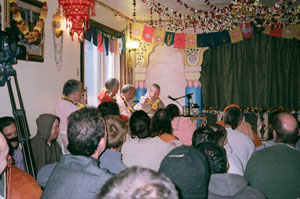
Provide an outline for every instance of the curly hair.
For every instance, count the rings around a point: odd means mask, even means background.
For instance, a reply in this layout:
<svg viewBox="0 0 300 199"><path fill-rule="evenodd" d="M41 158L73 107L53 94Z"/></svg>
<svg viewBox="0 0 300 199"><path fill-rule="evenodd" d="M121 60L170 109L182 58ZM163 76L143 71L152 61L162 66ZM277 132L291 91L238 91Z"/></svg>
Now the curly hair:
<svg viewBox="0 0 300 199"><path fill-rule="evenodd" d="M91 107L87 107L76 111L70 114L68 118L67 137L69 141L67 148L71 154L76 155L91 156L95 152L100 141L105 135L105 123L102 117L100 112L95 108Z"/></svg>
<svg viewBox="0 0 300 199"><path fill-rule="evenodd" d="M107 148L118 148L123 144L126 133L126 126L124 122L120 119L120 117L112 115L109 115L104 117L105 122L106 122L108 138L107 141Z"/></svg>
<svg viewBox="0 0 300 199"><path fill-rule="evenodd" d="M149 137L151 137L150 122L150 118L147 113L141 110L138 110L133 113L130 118L130 126L131 136L132 138L137 137L141 139Z"/></svg>
<svg viewBox="0 0 300 199"><path fill-rule="evenodd" d="M135 167L128 168L117 175L111 178L102 188L96 198L99 199L161 199L178 199L178 194L174 185L171 180L164 175L152 170L135 166Z"/></svg>
<svg viewBox="0 0 300 199"><path fill-rule="evenodd" d="M206 157L208 161L210 166L210 170L211 174L224 173L226 173L227 167L227 161L226 152L224 148L215 143L210 143L206 142L206 143L199 144L196 148L202 152Z"/></svg>

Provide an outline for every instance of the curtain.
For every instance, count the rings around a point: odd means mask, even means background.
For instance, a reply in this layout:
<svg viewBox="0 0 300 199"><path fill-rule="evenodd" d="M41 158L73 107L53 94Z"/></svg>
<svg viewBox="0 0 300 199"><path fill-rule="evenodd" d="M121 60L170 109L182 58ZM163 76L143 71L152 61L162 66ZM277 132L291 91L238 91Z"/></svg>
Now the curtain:
<svg viewBox="0 0 300 199"><path fill-rule="evenodd" d="M300 108L300 101L299 97L300 89L300 41L295 39L291 40L273 37L263 34L255 34L249 39L245 39L241 42L233 44L225 44L221 46L213 47L205 52L200 81L202 86L202 108L205 109L212 107L218 110L222 110L229 104L239 104L242 108L255 107L265 109L269 108L273 109L282 106L286 109L297 110Z"/></svg>

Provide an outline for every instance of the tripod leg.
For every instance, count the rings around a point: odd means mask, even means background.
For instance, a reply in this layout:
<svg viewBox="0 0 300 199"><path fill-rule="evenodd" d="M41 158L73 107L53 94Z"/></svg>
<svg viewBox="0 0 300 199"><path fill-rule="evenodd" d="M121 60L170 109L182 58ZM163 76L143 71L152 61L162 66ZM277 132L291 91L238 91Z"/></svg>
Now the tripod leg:
<svg viewBox="0 0 300 199"><path fill-rule="evenodd" d="M13 91L11 84L11 80L9 76L7 79L7 85L11 103L13 115L14 115L17 130L19 138L20 143L22 147L23 156L24 160L24 164L26 172L33 176L35 178L34 164L31 146L29 141L30 139L30 135L27 121L23 104L19 87L15 71L14 73L11 74L14 78L18 99L18 101L20 105L20 109L17 109L16 103Z"/></svg>

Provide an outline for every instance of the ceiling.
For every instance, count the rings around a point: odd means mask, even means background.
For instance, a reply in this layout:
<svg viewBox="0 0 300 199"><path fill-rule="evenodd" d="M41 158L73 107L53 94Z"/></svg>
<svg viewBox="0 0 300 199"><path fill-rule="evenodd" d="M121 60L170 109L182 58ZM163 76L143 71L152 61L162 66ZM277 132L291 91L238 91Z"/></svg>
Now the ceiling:
<svg viewBox="0 0 300 199"><path fill-rule="evenodd" d="M126 21L124 17L116 16L116 12L112 11L114 10L118 12L122 15L126 16L133 19L133 0L96 0L96 7L95 5L96 16L91 18L105 25L113 28L119 31L125 29L126 25ZM187 15L193 15L193 13L184 6L179 4L178 1L188 5L190 7L201 10L206 11L213 11L205 2L205 0L154 0L157 2L161 3L162 5L180 13ZM151 18L149 6L146 4L152 0L136 0L136 21L150 21ZM215 5L218 8L223 8L231 3L231 0L210 0L211 4ZM260 2L268 7L272 7L279 0L261 0ZM159 15L153 11L153 20L159 20ZM296 0L295 6L300 4L300 0ZM161 20L167 20L167 17L162 17ZM109 9L112 8L113 10Z"/></svg>

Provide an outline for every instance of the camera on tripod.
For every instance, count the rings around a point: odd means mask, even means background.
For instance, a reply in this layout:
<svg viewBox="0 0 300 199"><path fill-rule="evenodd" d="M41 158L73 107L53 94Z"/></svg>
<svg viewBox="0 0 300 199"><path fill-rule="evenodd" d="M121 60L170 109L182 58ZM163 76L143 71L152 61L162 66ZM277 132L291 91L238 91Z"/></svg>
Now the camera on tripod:
<svg viewBox="0 0 300 199"><path fill-rule="evenodd" d="M18 57L21 57L26 55L26 47L18 44L19 40L19 32L17 29L13 28L6 28L6 31L0 31L0 63L16 64L16 61Z"/></svg>

